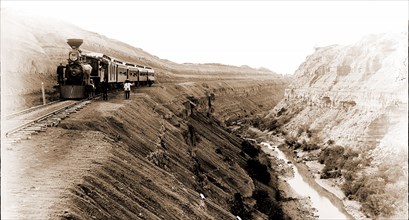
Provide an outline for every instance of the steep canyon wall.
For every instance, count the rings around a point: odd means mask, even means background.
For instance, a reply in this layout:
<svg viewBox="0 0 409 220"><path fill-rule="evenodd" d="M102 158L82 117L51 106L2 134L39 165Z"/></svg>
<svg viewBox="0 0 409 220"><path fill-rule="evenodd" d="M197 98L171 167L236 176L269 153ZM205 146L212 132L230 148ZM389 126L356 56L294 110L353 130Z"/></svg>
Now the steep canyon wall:
<svg viewBox="0 0 409 220"><path fill-rule="evenodd" d="M284 99L271 111L268 118L274 118L280 122L281 129L289 136L319 145L322 150L333 144L352 149L361 153L370 164L362 171L356 172L366 175L381 173L379 167L386 164L398 173L396 182L390 182L386 181L387 187L397 186L397 191L401 190L407 192L407 187L401 187L407 182L408 132L408 72L408 34L379 34L377 35L369 35L353 45L345 46L333 45L316 49L315 53L307 57L295 73L295 81L286 89ZM407 197L398 197L402 200L400 204L407 207ZM394 190L387 190L387 194L395 194ZM308 135L303 135L303 131L308 131Z"/></svg>

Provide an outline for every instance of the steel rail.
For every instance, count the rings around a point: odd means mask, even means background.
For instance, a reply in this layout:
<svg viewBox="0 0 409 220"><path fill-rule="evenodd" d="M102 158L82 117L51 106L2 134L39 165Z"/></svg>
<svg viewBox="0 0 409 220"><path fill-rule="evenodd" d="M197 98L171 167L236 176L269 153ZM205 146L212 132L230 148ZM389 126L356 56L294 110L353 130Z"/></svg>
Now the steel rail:
<svg viewBox="0 0 409 220"><path fill-rule="evenodd" d="M89 100L90 99L85 99L80 101L79 101L63 107L46 114L35 119L29 121L12 129L5 133L6 138L7 137L12 134L17 132L29 126L44 120L50 117L66 110L82 103Z"/></svg>
<svg viewBox="0 0 409 220"><path fill-rule="evenodd" d="M5 115L5 119L7 119L7 120L18 116L23 114L27 114L28 113L39 109L44 108L51 105L62 101L63 100L60 100L56 101L50 102L45 105L39 105L26 109L23 110L18 112L12 113L6 116Z"/></svg>

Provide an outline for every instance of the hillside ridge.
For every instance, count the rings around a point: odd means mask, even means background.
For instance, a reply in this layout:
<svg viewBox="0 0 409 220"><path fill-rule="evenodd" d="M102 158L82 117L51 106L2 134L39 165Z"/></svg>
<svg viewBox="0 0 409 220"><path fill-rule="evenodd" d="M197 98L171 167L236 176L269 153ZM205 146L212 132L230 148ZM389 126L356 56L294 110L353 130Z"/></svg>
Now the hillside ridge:
<svg viewBox="0 0 409 220"><path fill-rule="evenodd" d="M264 69L245 68L221 64L178 64L150 54L142 49L96 33L87 31L65 22L57 20L13 14L14 11L2 10L2 29L8 34L2 34L1 38L2 44L2 95L5 101L3 107L3 111L14 111L29 107L36 104L40 104L40 95L41 81L45 87L47 96L51 96L54 92L53 87L56 83L56 67L61 63L66 63L69 50L66 40L70 38L77 38L84 39L84 44L80 47L84 50L103 53L123 60L153 67L156 73L157 80L164 83L191 78L222 81L226 79L240 79L277 80L288 84L290 77L279 75Z"/></svg>

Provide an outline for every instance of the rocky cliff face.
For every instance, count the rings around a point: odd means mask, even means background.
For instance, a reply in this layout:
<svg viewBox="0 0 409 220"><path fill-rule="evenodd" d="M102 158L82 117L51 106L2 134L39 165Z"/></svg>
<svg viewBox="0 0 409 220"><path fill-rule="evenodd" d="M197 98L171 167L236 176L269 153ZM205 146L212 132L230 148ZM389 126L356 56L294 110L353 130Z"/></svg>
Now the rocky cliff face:
<svg viewBox="0 0 409 220"><path fill-rule="evenodd" d="M407 35L402 35L397 36L387 35L372 35L351 46L332 46L320 48L304 62L295 73L297 80L286 89L285 99L275 109L300 107L300 112L294 116L298 117L291 122L287 126L306 124L311 128L319 132L324 140L332 139L342 145L357 145L362 142L380 146L393 151L407 150L407 110L408 81L407 76L408 63L407 48Z"/></svg>
<svg viewBox="0 0 409 220"><path fill-rule="evenodd" d="M306 139L307 142L312 141L311 136L315 137L315 142L325 148L327 143L331 143L363 152L370 152L368 158L372 161L364 173L376 173L380 165L392 161L397 164L390 166L395 167L402 176L400 180L407 184L407 161L408 151L407 146L408 119L407 115L408 107L408 38L407 34L393 35L388 34L370 35L353 45L347 46L334 45L315 49L315 53L307 57L305 62L301 64L295 74L296 79L285 92L285 97L270 113L270 117L276 117L289 136ZM407 192L407 187L398 188ZM309 135L303 135L303 131L308 131ZM407 197L403 202L407 205Z"/></svg>

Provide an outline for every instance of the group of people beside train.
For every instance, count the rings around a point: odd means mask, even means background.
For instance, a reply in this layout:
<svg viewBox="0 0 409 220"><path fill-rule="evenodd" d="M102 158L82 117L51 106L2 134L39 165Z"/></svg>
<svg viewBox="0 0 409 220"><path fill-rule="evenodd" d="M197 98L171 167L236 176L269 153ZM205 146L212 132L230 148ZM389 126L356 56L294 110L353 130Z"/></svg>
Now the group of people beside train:
<svg viewBox="0 0 409 220"><path fill-rule="evenodd" d="M104 79L104 80L101 84L101 93L102 91L103 100L108 100L108 95L109 85L106 79ZM132 83L128 80L126 80L123 86L123 87L125 94L125 99L129 99L130 98L131 86L134 86L134 83Z"/></svg>
<svg viewBox="0 0 409 220"><path fill-rule="evenodd" d="M103 100L108 100L109 83L107 78L104 78L100 85L102 85L100 87L102 94ZM64 83L64 72L65 66L63 66L61 62L60 64L57 68L57 80L59 85L63 85ZM123 87L125 94L125 99L129 99L130 97L131 86L132 86L136 85L128 80L127 79L124 83ZM94 84L93 79L90 79L90 83L86 87L86 91L85 91L88 97L93 97L95 93L96 88Z"/></svg>

